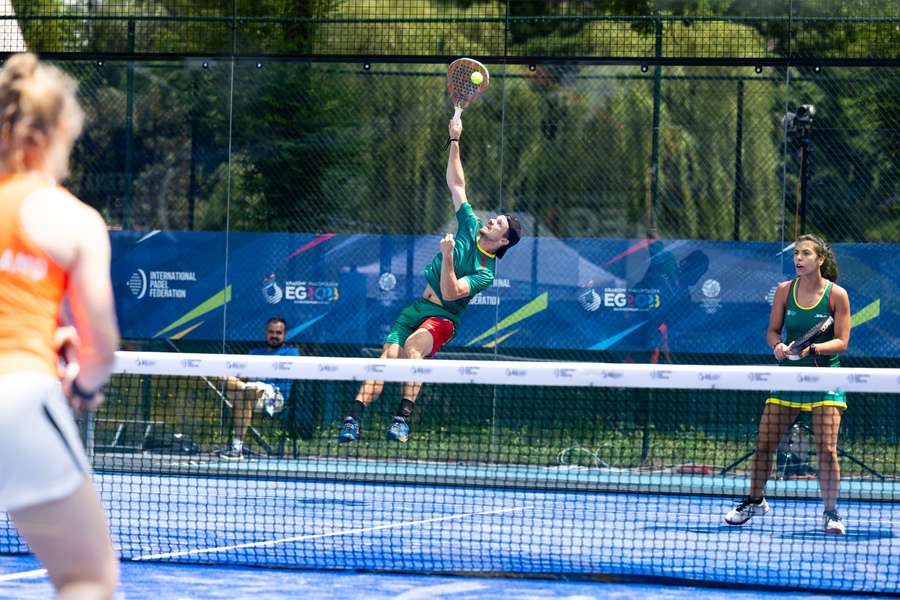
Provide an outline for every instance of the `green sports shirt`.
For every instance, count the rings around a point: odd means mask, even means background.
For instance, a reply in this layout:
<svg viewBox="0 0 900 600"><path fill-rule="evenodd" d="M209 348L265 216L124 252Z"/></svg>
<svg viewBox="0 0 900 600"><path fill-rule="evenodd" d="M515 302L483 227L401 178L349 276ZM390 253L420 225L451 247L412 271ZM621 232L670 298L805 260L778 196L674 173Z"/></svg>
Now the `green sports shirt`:
<svg viewBox="0 0 900 600"><path fill-rule="evenodd" d="M459 315L467 306L474 296L490 286L494 279L496 264L496 256L485 251L478 245L478 234L481 224L468 202L463 202L457 211L458 230L455 239L453 263L456 276L460 280L467 279L470 291L468 296L455 300L446 300L442 297L440 284L442 265L442 255L439 251L432 262L425 267L424 274L429 285L439 297L445 309L455 315Z"/></svg>
<svg viewBox="0 0 900 600"><path fill-rule="evenodd" d="M787 299L784 323L787 343L800 339L809 329L831 314L829 303L830 294L833 286L832 282L828 281L822 294L816 303L811 306L801 306L796 299L798 278L791 283ZM841 365L839 355L819 356L817 362L813 356L809 355L804 358L786 363L790 366L815 366L818 361L818 366L837 367ZM832 324L814 343L819 344L834 339L834 328Z"/></svg>
<svg viewBox="0 0 900 600"><path fill-rule="evenodd" d="M829 280L823 293L813 306L801 306L796 300L796 288L799 280L795 279L791 284L786 305L784 324L786 336L786 344L799 339L811 328L823 319L830 315L829 299L833 284ZM829 391L773 391L767 400L767 404L774 404L807 411L824 406L832 406L842 409L847 407L846 395L841 389ZM829 367L840 367L839 355L820 356L816 357L809 355L796 361L783 361L782 366L812 366ZM816 340L817 344L834 339L833 325Z"/></svg>

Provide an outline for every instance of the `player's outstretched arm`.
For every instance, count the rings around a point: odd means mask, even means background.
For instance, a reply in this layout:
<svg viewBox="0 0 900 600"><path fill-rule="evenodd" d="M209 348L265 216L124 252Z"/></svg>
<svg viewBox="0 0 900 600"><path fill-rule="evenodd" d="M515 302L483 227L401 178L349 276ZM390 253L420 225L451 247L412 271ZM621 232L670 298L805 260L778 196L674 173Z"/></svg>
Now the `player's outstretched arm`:
<svg viewBox="0 0 900 600"><path fill-rule="evenodd" d="M450 140L456 140L451 142L446 175L447 183L453 200L454 208L454 212L458 211L462 203L467 202L465 187L465 179L460 154L460 142L462 131L462 121L459 119L451 119L448 128Z"/></svg>

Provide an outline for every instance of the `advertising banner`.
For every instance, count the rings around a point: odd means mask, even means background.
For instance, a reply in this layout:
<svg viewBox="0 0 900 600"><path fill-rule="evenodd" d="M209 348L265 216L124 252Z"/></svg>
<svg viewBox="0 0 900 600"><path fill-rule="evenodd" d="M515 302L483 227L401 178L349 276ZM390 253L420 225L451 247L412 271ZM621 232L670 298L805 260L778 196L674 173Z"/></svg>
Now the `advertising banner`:
<svg viewBox="0 0 900 600"><path fill-rule="evenodd" d="M484 347L635 352L661 351L703 353L768 354L765 333L776 284L793 276L792 250L772 243L652 239L525 238L499 262L493 287L476 296L463 314L461 326L449 346L459 349ZM401 309L425 289L424 267L438 253L439 236L419 236L188 232L122 232L112 232L113 258L112 272L122 336L137 339L187 339L259 341L266 320L275 315L287 319L289 341L380 345ZM897 244L835 244L841 283L850 293L854 326L849 356L900 357L900 270L896 266Z"/></svg>

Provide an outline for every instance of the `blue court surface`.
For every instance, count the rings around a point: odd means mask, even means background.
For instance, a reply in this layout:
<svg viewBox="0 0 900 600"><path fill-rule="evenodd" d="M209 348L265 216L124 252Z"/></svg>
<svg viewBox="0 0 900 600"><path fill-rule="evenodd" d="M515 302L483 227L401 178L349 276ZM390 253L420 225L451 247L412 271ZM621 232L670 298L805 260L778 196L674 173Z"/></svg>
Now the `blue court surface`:
<svg viewBox="0 0 900 600"><path fill-rule="evenodd" d="M737 588L769 586L863 593L900 591L900 527L895 504L849 500L839 504L849 529L846 536L828 536L822 532L819 500L771 499L772 513L738 529L722 524L722 515L734 502L728 497L519 489L221 477L198 477L99 473L95 479L110 513L114 540L123 558L123 586L129 597L186 598L243 597L239 586L247 586L246 597L279 598L281 592L317 597L377 598L596 597L688 597L715 593L734 597L763 597L762 593L588 582L485 578L490 575L586 577L592 575L659 578ZM0 597L47 597L46 577L10 576L38 568L29 557L0 557ZM413 572L424 575L380 575L370 571ZM0 537L8 535L9 523L0 517ZM199 566L173 563L211 563Z"/></svg>
<svg viewBox="0 0 900 600"><path fill-rule="evenodd" d="M557 598L571 600L611 599L626 600L738 600L765 599L828 600L872 598L876 596L819 594L798 592L779 592L682 586L474 577L382 574L182 565L122 563L120 588L117 598L131 600L242 600L284 600L302 597L306 600L342 598L348 600L484 600L502 598L521 600ZM33 572L41 568L32 557L0 557L0 598L34 600L52 598L52 589L45 575Z"/></svg>

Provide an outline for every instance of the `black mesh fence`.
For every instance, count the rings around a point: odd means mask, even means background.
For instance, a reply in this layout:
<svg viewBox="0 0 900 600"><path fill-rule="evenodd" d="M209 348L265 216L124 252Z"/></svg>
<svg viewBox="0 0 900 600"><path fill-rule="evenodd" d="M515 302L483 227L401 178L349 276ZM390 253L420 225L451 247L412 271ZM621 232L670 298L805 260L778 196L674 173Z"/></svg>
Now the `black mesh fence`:
<svg viewBox="0 0 900 600"><path fill-rule="evenodd" d="M900 81L887 67L789 67L547 64L492 66L492 88L464 113L464 160L470 199L479 210L512 212L522 218L529 235L552 243L583 239L645 238L789 244L800 233L812 231L833 243L895 243L900 236L896 163L898 120L893 107ZM136 230L322 233L431 236L455 226L444 183L446 123L453 110L446 99L444 64L196 59L174 61L61 61L78 79L91 124L76 149L70 188L100 209L113 227ZM541 272L566 271L567 258L536 252L530 259ZM703 357L702 361L735 362L734 356ZM583 357L574 350L562 352L567 359ZM773 253L771 265L778 270L782 260ZM814 115L802 116L803 106L813 106ZM784 115L801 114L785 126Z"/></svg>
<svg viewBox="0 0 900 600"><path fill-rule="evenodd" d="M630 258L607 257L586 267L577 249L587 240L661 240L676 252L672 268L689 281L692 301L710 314L719 310L721 281L676 250L688 242L756 244L776 243L788 251L765 258L775 281L788 262L790 242L801 232L815 232L834 244L871 244L882 252L900 240L900 177L897 172L899 13L895 2L640 2L312 1L302 2L12 2L16 12L1 23L21 27L21 45L44 53L77 78L90 123L76 148L68 187L100 210L115 230L381 236L381 275L400 273L384 256L416 236L433 236L456 227L446 190L446 123L453 111L446 97L446 58L462 55L481 57L491 71L491 88L465 114L463 154L469 194L476 209L515 213L534 244L518 251L531 280L519 301L537 311L545 287L576 308L570 319L551 322L548 327L584 329L578 318L598 317L595 293L605 302L597 274L648 285L660 277L645 249ZM886 302L895 295L894 274L886 264L854 258L846 266L869 287L852 299L856 325L896 313ZM548 352L538 328L517 329L522 353L562 360L590 358L615 347L563 344ZM698 345L681 349L676 360L725 363L768 360L763 343L749 342L737 356ZM868 366L892 365L900 343L888 324L877 328L881 349L850 358ZM230 339L223 328L197 342L238 353L255 342L245 337ZM310 351L359 354L358 341L319 336ZM473 337L455 340L455 350L492 353L503 341ZM490 321L499 326L512 316L501 307ZM377 287L368 294L383 304L391 293ZM648 357L628 352L603 358L641 360ZM737 302L758 302L767 294L755 292ZM228 241L216 238L225 266ZM414 271L411 251L401 266ZM21 49L8 37L6 50Z"/></svg>
<svg viewBox="0 0 900 600"><path fill-rule="evenodd" d="M534 68L511 65L494 73L492 91L465 113L467 176L481 206L529 212L538 230L558 236L630 236L654 225L667 238L764 240L793 235L798 214L801 146L807 149L806 220L834 242L896 240L896 112L886 109L900 82L878 67L756 73L750 67L663 67L643 73L638 67L546 65ZM101 207L109 220L124 227L217 230L228 224L233 230L430 233L450 218L444 198L445 122L449 115L442 65L369 64L250 61L228 62L198 59L177 63L63 62L81 81L82 98L94 123L77 147L73 189ZM782 116L810 103L817 109L809 128L782 128Z"/></svg>
<svg viewBox="0 0 900 600"><path fill-rule="evenodd" d="M550 0L481 1L463 0L308 0L301 2L258 2L242 0L227 3L194 1L83 0L75 2L18 0L12 3L32 49L46 53L266 55L425 57L469 55L513 58L724 59L896 59L900 48L897 4L889 0L850 1L762 0L747 2L676 2L657 0L633 2L586 0L562 3Z"/></svg>

